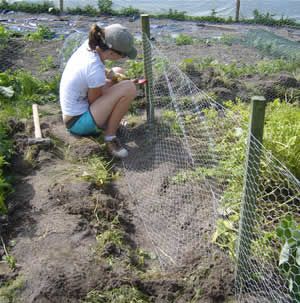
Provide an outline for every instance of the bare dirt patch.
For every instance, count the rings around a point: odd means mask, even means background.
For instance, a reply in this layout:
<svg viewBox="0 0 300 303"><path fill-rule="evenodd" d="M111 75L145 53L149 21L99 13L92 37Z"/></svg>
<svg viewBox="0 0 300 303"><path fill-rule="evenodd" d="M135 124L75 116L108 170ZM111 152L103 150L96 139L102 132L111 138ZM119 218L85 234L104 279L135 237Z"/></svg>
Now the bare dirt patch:
<svg viewBox="0 0 300 303"><path fill-rule="evenodd" d="M9 251L16 258L17 267L12 274L1 276L2 283L16 277L22 277L25 282L17 297L22 302L44 302L50 303L81 302L89 291L94 290L110 292L121 287L134 287L146 296L150 302L222 302L232 294L233 273L231 262L221 254L210 255L212 251L200 257L195 258L195 254L186 257L185 266L161 272L157 259L150 258L141 264L136 251L140 249L154 256L153 248L142 227L135 203L128 191L124 179L101 188L79 178L77 160L82 156L87 157L92 154L95 141L85 138L83 150L77 149L76 155L71 162L64 158L55 145L45 148L39 147L34 156L34 166L27 162L27 170L23 170L27 147L25 138L32 135L22 131L14 135L20 147L13 169L15 176L14 193L10 195L8 202L10 213L5 235L6 241L10 240ZM42 124L45 125L43 132L59 138L63 133L64 147L76 148L76 143L83 139L74 138L65 133L64 127L55 114L42 118ZM116 246L113 242L108 242L99 254L96 235L105 233L117 217L119 226L124 236L126 248ZM112 265L108 260L114 260ZM87 149L89 143L91 148Z"/></svg>

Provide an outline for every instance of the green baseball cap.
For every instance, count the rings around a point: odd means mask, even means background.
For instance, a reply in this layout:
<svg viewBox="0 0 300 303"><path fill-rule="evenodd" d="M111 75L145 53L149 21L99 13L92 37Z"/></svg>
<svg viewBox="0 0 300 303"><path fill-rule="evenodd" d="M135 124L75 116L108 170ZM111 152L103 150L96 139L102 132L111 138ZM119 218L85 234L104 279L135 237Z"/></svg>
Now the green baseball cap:
<svg viewBox="0 0 300 303"><path fill-rule="evenodd" d="M128 30L127 28L119 24L113 24L104 28L105 32L105 40L107 45L110 49L115 50L132 59L136 58L137 52L136 48L134 46L134 39L132 35Z"/></svg>

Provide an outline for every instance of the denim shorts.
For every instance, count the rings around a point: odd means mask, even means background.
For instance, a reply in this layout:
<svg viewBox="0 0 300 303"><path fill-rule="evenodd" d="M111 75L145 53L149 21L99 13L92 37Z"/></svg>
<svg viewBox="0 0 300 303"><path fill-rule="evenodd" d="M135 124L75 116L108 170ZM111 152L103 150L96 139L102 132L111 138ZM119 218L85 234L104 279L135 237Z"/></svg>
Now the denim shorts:
<svg viewBox="0 0 300 303"><path fill-rule="evenodd" d="M99 135L103 130L103 128L99 128L96 123L92 115L89 110L87 112L83 113L84 114L72 118L67 124L67 128L69 132L75 135L84 136L90 136Z"/></svg>

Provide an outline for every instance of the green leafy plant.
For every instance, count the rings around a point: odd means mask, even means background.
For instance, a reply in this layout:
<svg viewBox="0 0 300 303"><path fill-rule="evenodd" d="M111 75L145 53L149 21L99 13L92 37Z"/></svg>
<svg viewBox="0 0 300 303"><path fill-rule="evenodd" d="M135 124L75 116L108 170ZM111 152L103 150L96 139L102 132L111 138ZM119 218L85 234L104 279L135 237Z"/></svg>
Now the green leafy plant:
<svg viewBox="0 0 300 303"><path fill-rule="evenodd" d="M288 284L291 295L294 303L299 302L300 298L300 224L298 224L292 216L288 215L281 221L276 231L279 238L282 244L282 248L280 254L279 262L279 266L282 271L283 275L288 279Z"/></svg>
<svg viewBox="0 0 300 303"><path fill-rule="evenodd" d="M144 72L144 65L143 61L133 60L128 60L126 61L125 70L125 74L128 78L133 79L142 77Z"/></svg>
<svg viewBox="0 0 300 303"><path fill-rule="evenodd" d="M104 14L111 14L113 12L112 7L112 0L98 0L98 7L101 13Z"/></svg>
<svg viewBox="0 0 300 303"><path fill-rule="evenodd" d="M176 45L189 45L193 44L193 38L191 36L184 34L179 34L175 39L175 40Z"/></svg>
<svg viewBox="0 0 300 303"><path fill-rule="evenodd" d="M10 33L4 26L0 25L0 38L3 44L3 42L4 42L9 38L10 34Z"/></svg>
<svg viewBox="0 0 300 303"><path fill-rule="evenodd" d="M27 34L27 39L31 41L41 41L45 39L53 39L55 35L55 32L51 31L52 30L48 27L43 25L38 25L37 29L35 32Z"/></svg>
<svg viewBox="0 0 300 303"><path fill-rule="evenodd" d="M1 240L2 246L4 250L5 255L3 257L3 261L7 263L12 270L15 270L16 268L16 259L10 254L9 254L5 244L1 236Z"/></svg>
<svg viewBox="0 0 300 303"><path fill-rule="evenodd" d="M171 110L165 110L162 114L163 122L170 126L171 131L175 134L181 134L181 129L177 117L178 119L176 112Z"/></svg>
<svg viewBox="0 0 300 303"><path fill-rule="evenodd" d="M11 187L7 182L3 175L3 169L2 169L5 163L6 163L3 156L1 156L2 153L3 155L3 151L0 150L0 214L3 214L7 212L7 209L5 203L5 198L7 194L11 189ZM0 138L1 140L1 136L0 134ZM0 126L1 128L1 124Z"/></svg>
<svg viewBox="0 0 300 303"><path fill-rule="evenodd" d="M220 202L218 212L223 215L218 219L215 233L212 240L221 248L228 251L233 258L235 258L235 248L239 222L243 188L245 155L248 130L249 110L249 105L238 100L235 102L229 101L224 103L228 110L225 111L225 117L221 118L215 108L208 108L203 110L205 116L206 126L210 129L215 130L213 152L223 156L218 161L217 165L210 167L201 167L194 170L189 170L181 171L169 181L176 184L181 184L187 182L203 182L204 178L215 180L225 188ZM284 104L276 100L267 107L264 144L275 154L280 144L276 143L275 137L280 142L291 142L288 147L291 151L292 157L289 153L282 151L284 154L277 153L279 160L283 160L285 156L289 157L289 161L283 161L291 170L295 167L294 163L296 162L298 167L299 157L293 157L298 154L299 144L294 144L295 133L299 133L299 128L300 120L298 117L300 109L295 108L292 104ZM272 231L274 224L271 220L268 214L268 207L264 208L264 196L268 197L269 192L262 192L258 198L258 202L262 210L258 215L261 230L259 231L261 236L252 243L252 252L261 258L268 260L273 260L277 249L275 235ZM260 184L267 189L272 182L283 182L278 179L276 172L268 171L268 164L262 159ZM171 128L178 131L179 126L175 111L168 111L162 114L165 122L170 124ZM288 202L286 199L282 199L278 197L272 214L280 218ZM289 200L298 195L290 189L290 195ZM276 188L287 188L286 184L276 184ZM289 126L289 122L284 119L289 119L292 127ZM210 149L209 143L205 148ZM264 251L260 252L262 246ZM282 110L282 116L279 114ZM270 195L274 194L272 191Z"/></svg>
<svg viewBox="0 0 300 303"><path fill-rule="evenodd" d="M48 55L47 57L41 60L41 64L40 71L43 72L47 71L56 67L55 63L54 62L54 58L52 56Z"/></svg>
<svg viewBox="0 0 300 303"><path fill-rule="evenodd" d="M51 81L43 81L33 77L30 73L20 70L14 72L8 71L0 74L0 157L0 214L6 213L5 199L7 195L12 189L4 174L4 170L9 164L9 162L14 151L12 141L9 137L9 127L7 122L10 117L14 117L18 119L26 117L31 117L32 113L31 106L33 102L39 103L56 101L58 94L59 76L55 76ZM8 257L7 261L13 264L13 259Z"/></svg>
<svg viewBox="0 0 300 303"><path fill-rule="evenodd" d="M112 178L113 177L110 171L110 164L101 157L95 156L89 159L87 163L87 169L83 174L83 178L90 181L94 182L96 185L101 186L109 182Z"/></svg>

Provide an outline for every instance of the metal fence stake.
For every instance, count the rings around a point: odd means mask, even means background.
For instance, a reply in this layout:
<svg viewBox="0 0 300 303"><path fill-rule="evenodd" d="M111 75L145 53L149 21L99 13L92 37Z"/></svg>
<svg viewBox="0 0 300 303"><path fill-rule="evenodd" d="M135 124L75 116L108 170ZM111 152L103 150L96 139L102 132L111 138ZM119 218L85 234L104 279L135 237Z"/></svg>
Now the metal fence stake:
<svg viewBox="0 0 300 303"><path fill-rule="evenodd" d="M154 120L154 115L153 92L153 88L152 65L152 60L151 47L149 43L148 39L150 39L150 28L149 15L145 14L141 14L142 36L143 45L144 65L144 74L147 81L145 88L147 105L146 104L147 114L147 119L148 123L152 123Z"/></svg>
<svg viewBox="0 0 300 303"><path fill-rule="evenodd" d="M238 289L242 290L243 286L245 286L242 284L250 278L246 275L250 272L249 266L251 255L251 245L253 237L253 231L256 214L256 209L258 185L257 181L259 176L260 167L261 147L259 143L262 143L263 135L265 113L266 101L264 97L258 96L254 96L251 100L251 115L250 126L247 149L245 173L244 179L243 196L240 215L240 221L238 238L237 243L237 257L236 280Z"/></svg>

